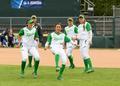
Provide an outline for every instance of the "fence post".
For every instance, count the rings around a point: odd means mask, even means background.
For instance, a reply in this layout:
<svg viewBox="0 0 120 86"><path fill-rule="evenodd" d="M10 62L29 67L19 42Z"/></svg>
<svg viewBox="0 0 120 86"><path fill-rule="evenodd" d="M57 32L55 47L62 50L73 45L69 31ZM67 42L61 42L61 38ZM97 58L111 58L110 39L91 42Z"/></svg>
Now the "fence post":
<svg viewBox="0 0 120 86"><path fill-rule="evenodd" d="M12 18L10 16L10 25L9 29L12 29Z"/></svg>
<svg viewBox="0 0 120 86"><path fill-rule="evenodd" d="M94 36L97 36L96 27L96 20L94 20Z"/></svg>
<svg viewBox="0 0 120 86"><path fill-rule="evenodd" d="M112 32L113 36L113 40L114 48L116 47L115 42L115 17L113 17L113 28Z"/></svg>
<svg viewBox="0 0 120 86"><path fill-rule="evenodd" d="M42 17L39 17L39 22L42 27Z"/></svg>

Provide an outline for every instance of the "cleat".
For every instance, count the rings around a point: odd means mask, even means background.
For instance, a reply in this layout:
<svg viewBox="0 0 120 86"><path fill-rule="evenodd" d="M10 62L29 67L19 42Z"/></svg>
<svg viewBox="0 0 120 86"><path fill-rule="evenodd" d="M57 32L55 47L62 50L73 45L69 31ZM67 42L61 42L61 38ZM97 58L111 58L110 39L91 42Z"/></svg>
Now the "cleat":
<svg viewBox="0 0 120 86"><path fill-rule="evenodd" d="M24 72L21 72L20 75L21 78L24 78Z"/></svg>
<svg viewBox="0 0 120 86"><path fill-rule="evenodd" d="M63 79L60 75L59 77L58 75L57 80L63 80Z"/></svg>
<svg viewBox="0 0 120 86"><path fill-rule="evenodd" d="M70 65L69 67L70 69L74 69L75 67L74 63L73 65Z"/></svg>
<svg viewBox="0 0 120 86"><path fill-rule="evenodd" d="M38 77L37 73L34 72L32 73L35 79Z"/></svg>
<svg viewBox="0 0 120 86"><path fill-rule="evenodd" d="M87 72L89 70L86 68L85 67L84 72Z"/></svg>
<svg viewBox="0 0 120 86"><path fill-rule="evenodd" d="M88 73L94 72L94 70L93 69L89 69L85 72Z"/></svg>

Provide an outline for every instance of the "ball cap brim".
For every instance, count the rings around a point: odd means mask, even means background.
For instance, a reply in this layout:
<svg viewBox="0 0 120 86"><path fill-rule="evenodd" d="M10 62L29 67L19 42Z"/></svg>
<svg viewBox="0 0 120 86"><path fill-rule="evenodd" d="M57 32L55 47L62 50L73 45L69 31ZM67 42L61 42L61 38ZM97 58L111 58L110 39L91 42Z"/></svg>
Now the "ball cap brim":
<svg viewBox="0 0 120 86"><path fill-rule="evenodd" d="M33 24L34 22L32 19L28 20L27 24L28 23L29 24Z"/></svg>
<svg viewBox="0 0 120 86"><path fill-rule="evenodd" d="M79 18L81 18L85 19L85 16L83 15L79 15L78 19Z"/></svg>

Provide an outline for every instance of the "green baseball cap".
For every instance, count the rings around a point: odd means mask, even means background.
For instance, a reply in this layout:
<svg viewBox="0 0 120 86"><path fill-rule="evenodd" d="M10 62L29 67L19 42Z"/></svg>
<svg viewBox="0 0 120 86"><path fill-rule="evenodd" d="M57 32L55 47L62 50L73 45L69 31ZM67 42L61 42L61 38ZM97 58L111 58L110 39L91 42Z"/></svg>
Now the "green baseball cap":
<svg viewBox="0 0 120 86"><path fill-rule="evenodd" d="M27 23L30 24L34 23L34 22L31 18L30 21L29 19Z"/></svg>
<svg viewBox="0 0 120 86"><path fill-rule="evenodd" d="M85 19L85 16L83 15L79 15L78 19L79 18L81 18Z"/></svg>

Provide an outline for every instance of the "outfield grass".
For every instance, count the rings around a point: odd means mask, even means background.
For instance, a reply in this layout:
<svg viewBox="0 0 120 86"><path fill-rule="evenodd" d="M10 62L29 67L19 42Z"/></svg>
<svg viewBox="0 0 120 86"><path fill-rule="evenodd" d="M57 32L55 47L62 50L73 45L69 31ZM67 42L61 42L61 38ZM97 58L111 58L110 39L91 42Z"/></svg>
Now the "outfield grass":
<svg viewBox="0 0 120 86"><path fill-rule="evenodd" d="M54 67L39 67L39 77L36 79L34 79L31 73L32 73L32 68L26 68L25 78L20 78L19 75L20 67L18 66L2 66L1 64L0 69L0 86L119 86L120 84L120 69L113 69L97 68L96 67L95 72L88 74L84 73L82 69L82 68L69 69L67 67L64 73L64 80L60 81L56 80L56 77L57 73L55 71Z"/></svg>

